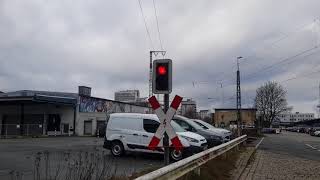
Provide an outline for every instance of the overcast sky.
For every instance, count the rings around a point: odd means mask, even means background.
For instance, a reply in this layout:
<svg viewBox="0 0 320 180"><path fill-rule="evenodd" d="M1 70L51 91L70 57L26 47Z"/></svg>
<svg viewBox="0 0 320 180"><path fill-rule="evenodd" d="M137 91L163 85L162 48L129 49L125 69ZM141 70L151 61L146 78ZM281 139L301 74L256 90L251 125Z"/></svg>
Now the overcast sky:
<svg viewBox="0 0 320 180"><path fill-rule="evenodd" d="M256 89L270 79L280 82L287 91L288 104L294 107L294 111L305 112L314 112L318 99L318 90L320 73L310 73L320 71L320 49L315 46L320 43L320 0L246 0L240 1L188 0L155 0L163 46L167 53L165 57L173 59L173 93L192 98L197 101L198 109L229 107L235 107L236 56L243 56L240 66L241 71L243 107L251 107ZM148 95L149 50L161 50L152 0L141 0L143 10L152 42L148 39L138 0L57 0L53 1L45 0L0 0L0 91L12 91L26 89L77 92L77 86L84 85L92 87L92 96L114 99L114 90L139 89L143 97ZM289 58L305 51L306 52L295 58ZM287 58L282 64L272 65ZM163 58L159 54L156 58ZM298 77L289 81L285 80Z"/></svg>

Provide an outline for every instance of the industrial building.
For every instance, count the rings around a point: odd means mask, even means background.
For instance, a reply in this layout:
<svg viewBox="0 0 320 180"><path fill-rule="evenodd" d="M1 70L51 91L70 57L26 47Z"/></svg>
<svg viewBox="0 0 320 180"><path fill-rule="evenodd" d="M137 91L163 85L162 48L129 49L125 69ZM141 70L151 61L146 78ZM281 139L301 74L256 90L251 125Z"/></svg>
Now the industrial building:
<svg viewBox="0 0 320 180"><path fill-rule="evenodd" d="M179 110L178 113L183 116L185 116L191 118L196 118L197 116L197 112L196 103L195 101L191 99L187 99L186 101L182 101L181 104L180 112Z"/></svg>
<svg viewBox="0 0 320 180"><path fill-rule="evenodd" d="M80 136L85 135L94 135L103 132L107 118L110 113L121 112L150 113L153 111L148 107L101 98L91 97L91 87L79 86L78 93L55 92L45 91L24 90L12 92L2 93L0 95L0 131L1 137L15 136L19 136L60 135L76 135Z"/></svg>
<svg viewBox="0 0 320 180"><path fill-rule="evenodd" d="M236 125L237 123L237 109L215 109L214 118L214 122L213 124L217 127L228 127L233 124ZM256 113L257 109L253 108L242 108L240 112L241 116L241 125L248 126L253 126L255 125L256 117Z"/></svg>

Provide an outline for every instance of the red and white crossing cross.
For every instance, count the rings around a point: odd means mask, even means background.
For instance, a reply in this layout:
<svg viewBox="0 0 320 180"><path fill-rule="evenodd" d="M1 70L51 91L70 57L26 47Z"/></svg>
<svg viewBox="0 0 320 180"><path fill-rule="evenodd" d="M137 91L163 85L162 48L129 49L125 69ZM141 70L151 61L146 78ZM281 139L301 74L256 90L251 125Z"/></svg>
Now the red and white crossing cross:
<svg viewBox="0 0 320 180"><path fill-rule="evenodd" d="M181 150L183 147L178 137L170 123L172 119L182 100L182 97L176 95L173 100L166 114L165 114L155 96L150 97L148 100L159 119L160 120L160 124L155 134L149 144L148 148L152 150L156 149L164 134L166 132L170 139L172 144L175 148L177 150Z"/></svg>

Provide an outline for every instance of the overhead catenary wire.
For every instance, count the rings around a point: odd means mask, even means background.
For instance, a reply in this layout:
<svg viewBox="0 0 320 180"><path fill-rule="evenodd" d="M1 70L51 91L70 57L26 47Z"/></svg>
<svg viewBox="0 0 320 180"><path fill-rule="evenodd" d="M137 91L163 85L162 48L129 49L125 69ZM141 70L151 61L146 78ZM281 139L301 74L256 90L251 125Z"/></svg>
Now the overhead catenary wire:
<svg viewBox="0 0 320 180"><path fill-rule="evenodd" d="M286 62L289 62L302 55L307 53L311 51L319 48L319 44L317 44L317 45L313 47L302 51L292 56L282 59L282 60L267 66L263 68L257 70L257 71L250 74L244 77L246 80L249 79L253 78L254 77L258 74L274 67L278 65L282 64Z"/></svg>
<svg viewBox="0 0 320 180"><path fill-rule="evenodd" d="M278 43L288 38L294 34L295 34L301 31L307 27L313 25L315 25L319 19L317 19L319 18L315 19L311 22L306 23L301 26L300 26L291 32L287 33L281 33L284 34L283 36L277 39L269 44L263 46L262 49L265 49L269 47L272 47ZM244 60L241 61L243 62L248 62L248 59L249 61L251 57L256 55L256 52L252 52L251 55L247 56L246 56Z"/></svg>
<svg viewBox="0 0 320 180"><path fill-rule="evenodd" d="M154 14L155 14L157 29L158 33L158 37L160 45L161 50L163 51L164 50L163 47L161 36L159 25L158 17L157 12L156 3L155 5L155 0L153 0Z"/></svg>
<svg viewBox="0 0 320 180"><path fill-rule="evenodd" d="M146 18L144 14L141 2L141 0L138 0L139 5L141 14L143 18L144 23L148 38L149 38L150 44L152 49L154 49L154 47L150 33L150 32L148 28Z"/></svg>
<svg viewBox="0 0 320 180"><path fill-rule="evenodd" d="M297 79L305 77L318 73L320 73L320 70L316 70L318 71L314 71L309 73L304 74L300 74L300 76L296 76L282 81L280 82L282 83Z"/></svg>

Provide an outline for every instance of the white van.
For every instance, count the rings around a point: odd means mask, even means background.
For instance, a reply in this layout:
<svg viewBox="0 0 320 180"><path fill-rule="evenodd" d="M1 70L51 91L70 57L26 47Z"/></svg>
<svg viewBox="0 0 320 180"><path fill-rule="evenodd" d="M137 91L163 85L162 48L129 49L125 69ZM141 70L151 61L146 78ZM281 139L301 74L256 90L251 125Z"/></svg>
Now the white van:
<svg viewBox="0 0 320 180"><path fill-rule="evenodd" d="M119 156L123 155L127 151L144 152L151 153L163 153L163 148L159 148L154 151L148 149L149 142L150 142L160 123L158 117L154 114L123 113L115 113L110 115L110 117L107 123L105 139L103 147L111 150L111 153L115 156ZM170 155L171 159L176 161L181 159L186 156L207 149L207 143L205 138L197 134L191 132L187 132L183 129L177 124L173 121L171 121L171 124L174 129L179 137L180 140L184 147L182 151L177 152L172 148ZM162 140L159 144L159 146L162 146Z"/></svg>

